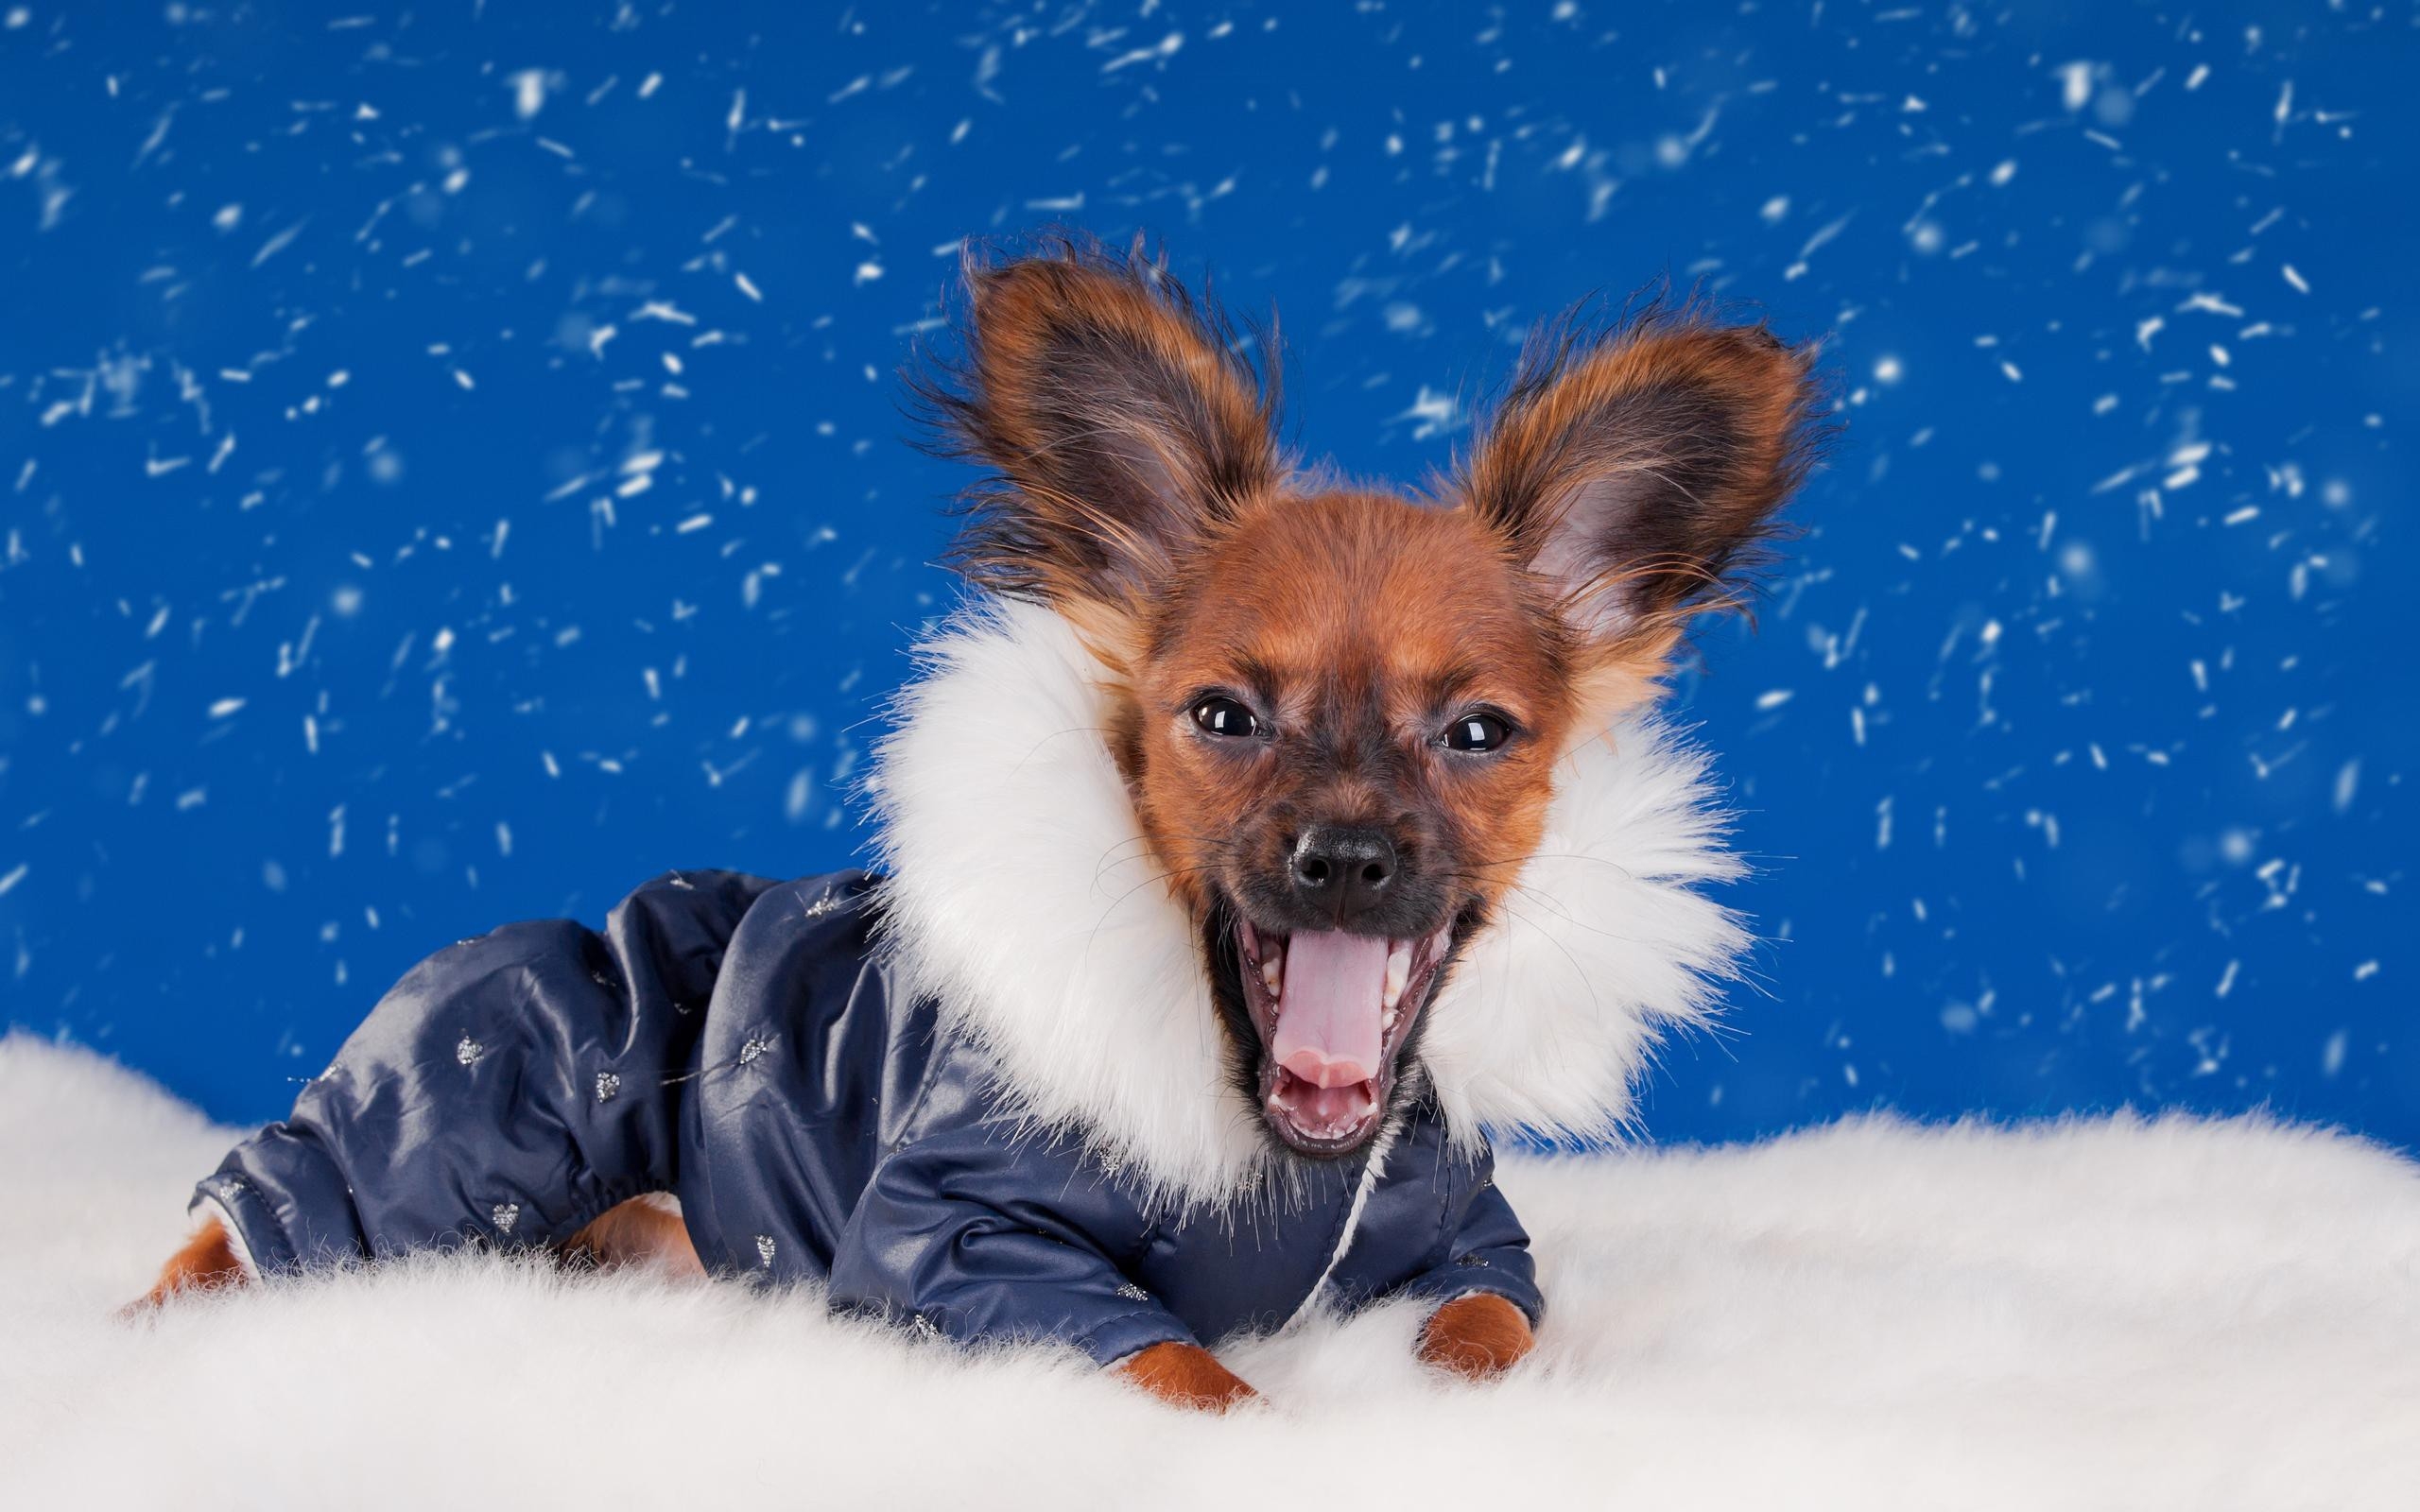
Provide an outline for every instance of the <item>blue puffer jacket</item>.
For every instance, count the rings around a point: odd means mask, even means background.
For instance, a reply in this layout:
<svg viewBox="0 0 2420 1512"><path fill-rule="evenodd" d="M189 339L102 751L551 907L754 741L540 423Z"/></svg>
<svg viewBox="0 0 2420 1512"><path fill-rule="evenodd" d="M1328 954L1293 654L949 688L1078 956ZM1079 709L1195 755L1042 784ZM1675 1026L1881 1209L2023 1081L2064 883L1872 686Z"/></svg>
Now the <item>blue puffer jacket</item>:
<svg viewBox="0 0 2420 1512"><path fill-rule="evenodd" d="M1279 1326L1309 1301L1495 1293L1539 1315L1527 1238L1490 1177L1489 1127L1589 1140L1621 1126L1632 1078L1659 1025L1703 1022L1746 936L1700 886L1734 875L1703 760L1649 719L1619 723L1562 756L1545 840L1522 870L1518 902L1468 938L1427 1005L1399 1084L1417 1092L1364 1158L1328 1165L1278 1157L1236 1080L1202 963L1198 920L1164 884L1105 739L1116 713L1082 638L1046 608L997 602L951 622L927 642L869 782L885 879L852 872L786 884L710 871L671 876L633 893L596 934L569 922L517 924L433 956L389 994L285 1121L243 1144L201 1188L262 1273L433 1246L555 1245L633 1194L671 1191L710 1271L781 1280L824 1278L835 1304L876 1311L960 1338L1057 1338L1110 1362L1148 1345Z"/></svg>
<svg viewBox="0 0 2420 1512"><path fill-rule="evenodd" d="M199 1200L222 1211L259 1273L473 1243L517 1248L559 1244L613 1205L644 1193L674 1192L702 1262L720 1276L826 1280L834 1306L868 1310L958 1339L1063 1340L1105 1364L1164 1340L1203 1342L1280 1326L1316 1297L1347 1308L1376 1298L1495 1293L1537 1319L1542 1308L1524 1231L1495 1185L1484 1143L1450 1147L1436 1106L1415 1106L1376 1158L1299 1167L1254 1205L1170 1209L1073 1141L1003 1112L983 1054L964 1037L942 1032L935 1000L906 988L870 935L883 893L858 871L782 883L724 872L685 872L652 881L616 906L600 934L568 921L515 924L433 955L390 991L285 1120L239 1146L199 1188Z"/></svg>

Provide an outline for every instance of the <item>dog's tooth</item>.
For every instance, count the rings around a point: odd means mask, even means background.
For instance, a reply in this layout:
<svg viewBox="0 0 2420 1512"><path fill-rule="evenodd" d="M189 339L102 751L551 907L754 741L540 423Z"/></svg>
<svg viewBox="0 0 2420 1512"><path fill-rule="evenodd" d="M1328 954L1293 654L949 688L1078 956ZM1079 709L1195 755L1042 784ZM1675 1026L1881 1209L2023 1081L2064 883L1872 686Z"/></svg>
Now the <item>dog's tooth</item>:
<svg viewBox="0 0 2420 1512"><path fill-rule="evenodd" d="M1392 946L1387 959L1384 983L1383 1006L1389 1009L1394 1008L1400 999L1409 976L1410 961L1410 948L1409 942L1396 942Z"/></svg>
<svg viewBox="0 0 2420 1512"><path fill-rule="evenodd" d="M1270 999L1275 1000L1282 996L1283 967L1283 952L1272 950L1261 960L1261 974Z"/></svg>
<svg viewBox="0 0 2420 1512"><path fill-rule="evenodd" d="M1395 1026L1400 1015L1397 1009L1391 1007L1384 1013L1382 1021L1382 1033L1391 1033Z"/></svg>

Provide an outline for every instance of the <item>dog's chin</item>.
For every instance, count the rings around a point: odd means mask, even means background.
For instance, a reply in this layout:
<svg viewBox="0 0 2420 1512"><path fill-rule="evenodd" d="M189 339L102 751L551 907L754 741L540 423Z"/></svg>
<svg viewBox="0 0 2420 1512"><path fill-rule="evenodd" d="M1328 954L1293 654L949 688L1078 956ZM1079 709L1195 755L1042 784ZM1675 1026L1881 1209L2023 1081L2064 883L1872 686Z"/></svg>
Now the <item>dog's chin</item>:
<svg viewBox="0 0 2420 1512"><path fill-rule="evenodd" d="M1344 988L1365 988L1369 1001L1338 1005L1339 986L1332 981L1316 984L1287 974L1296 965L1296 936L1256 924L1222 899L1205 919L1205 945L1218 996L1232 1019L1245 1022L1243 1083L1270 1132L1289 1152L1311 1160L1331 1160L1352 1156L1375 1139L1399 1091L1407 1049L1416 1039L1422 1014L1443 979L1472 916L1454 916L1420 936L1386 940L1337 936L1306 937L1300 956L1308 971L1312 958L1345 954L1372 963L1366 981L1357 978ZM1289 1004L1288 987L1306 1013L1316 990L1323 1015L1358 1015L1374 1023L1374 1055L1322 1066L1298 1050L1285 1061L1280 1058L1281 1031Z"/></svg>

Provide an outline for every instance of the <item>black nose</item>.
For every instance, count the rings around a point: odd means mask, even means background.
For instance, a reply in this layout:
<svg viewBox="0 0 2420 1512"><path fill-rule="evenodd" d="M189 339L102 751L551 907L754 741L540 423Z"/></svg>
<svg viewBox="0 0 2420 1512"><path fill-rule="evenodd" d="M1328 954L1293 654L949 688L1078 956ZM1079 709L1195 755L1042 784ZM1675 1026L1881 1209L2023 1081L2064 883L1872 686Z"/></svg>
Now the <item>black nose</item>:
<svg viewBox="0 0 2420 1512"><path fill-rule="evenodd" d="M1291 859L1291 881L1297 897L1312 909L1344 926L1383 902L1399 868L1396 849L1383 833L1367 827L1314 826L1300 835Z"/></svg>

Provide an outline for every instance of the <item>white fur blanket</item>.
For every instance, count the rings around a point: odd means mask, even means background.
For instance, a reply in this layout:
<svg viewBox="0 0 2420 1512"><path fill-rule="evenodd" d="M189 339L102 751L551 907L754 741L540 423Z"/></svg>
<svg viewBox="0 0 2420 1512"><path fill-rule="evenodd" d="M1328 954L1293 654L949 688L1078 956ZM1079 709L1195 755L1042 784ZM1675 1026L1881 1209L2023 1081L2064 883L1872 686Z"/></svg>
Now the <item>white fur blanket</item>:
<svg viewBox="0 0 2420 1512"><path fill-rule="evenodd" d="M91 1055L22 1037L0 1042L0 1162L12 1187L0 1226L0 1504L10 1507L630 1506L1612 1506L1672 1508L2410 1508L2420 1504L2420 1168L2361 1141L2256 1120L2118 1119L2006 1128L1868 1119L1747 1147L1508 1163L1502 1180L1532 1231L1552 1312L1534 1361L1495 1386L1448 1385L1411 1363L1412 1315L1390 1308L1225 1351L1270 1401L1222 1421L1168 1413L1067 1358L1028 1351L974 1357L824 1317L817 1298L648 1278L572 1279L496 1257L445 1259L197 1301L141 1327L111 1320L182 1236L185 1191L234 1138L142 1079Z"/></svg>

